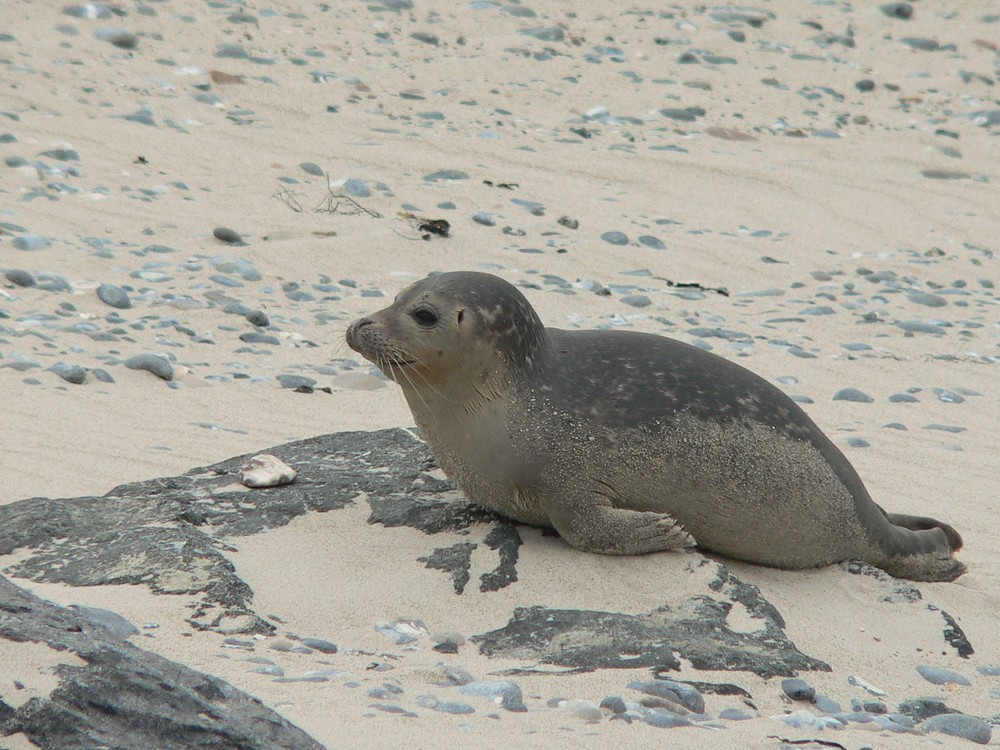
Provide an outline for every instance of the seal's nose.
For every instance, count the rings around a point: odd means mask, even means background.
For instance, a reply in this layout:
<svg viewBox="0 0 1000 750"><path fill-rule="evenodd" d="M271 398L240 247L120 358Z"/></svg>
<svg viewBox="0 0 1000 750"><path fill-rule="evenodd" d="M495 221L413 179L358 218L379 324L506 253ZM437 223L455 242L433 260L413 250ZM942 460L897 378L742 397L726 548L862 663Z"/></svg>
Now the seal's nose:
<svg viewBox="0 0 1000 750"><path fill-rule="evenodd" d="M362 353L360 346L359 337L361 329L368 325L371 325L374 321L369 317L362 317L351 324L347 330L345 338L351 349Z"/></svg>

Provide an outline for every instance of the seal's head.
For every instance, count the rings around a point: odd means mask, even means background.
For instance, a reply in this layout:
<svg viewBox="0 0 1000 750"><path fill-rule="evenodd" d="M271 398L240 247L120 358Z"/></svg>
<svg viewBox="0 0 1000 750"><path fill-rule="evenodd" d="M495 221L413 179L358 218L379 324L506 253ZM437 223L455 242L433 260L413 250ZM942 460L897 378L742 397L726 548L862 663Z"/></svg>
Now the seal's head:
<svg viewBox="0 0 1000 750"><path fill-rule="evenodd" d="M353 322L346 333L347 343L401 386L412 406L414 394L425 404L434 395L453 401L481 400L496 393L531 364L545 340L544 327L525 297L512 285L496 276L472 272L454 272L432 276L417 282L401 292L391 306Z"/></svg>

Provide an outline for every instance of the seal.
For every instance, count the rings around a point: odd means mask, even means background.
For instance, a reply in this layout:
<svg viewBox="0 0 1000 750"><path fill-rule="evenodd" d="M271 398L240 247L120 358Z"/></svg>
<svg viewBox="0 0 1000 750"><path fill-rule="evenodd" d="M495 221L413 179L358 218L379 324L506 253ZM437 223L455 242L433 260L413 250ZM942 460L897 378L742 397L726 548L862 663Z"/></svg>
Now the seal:
<svg viewBox="0 0 1000 750"><path fill-rule="evenodd" d="M401 292L389 307L351 323L347 343L400 385L416 422L443 471L476 504L523 523L552 527L572 546L595 553L629 555L696 546L732 558L784 569L817 567L848 560L866 561L894 576L923 581L951 581L966 569L953 555L963 543L955 529L932 518L887 513L873 501L850 462L795 402L763 378L724 358L679 341L649 333L595 330L569 331L545 327L523 294L504 280L486 273L456 272L427 277Z"/></svg>

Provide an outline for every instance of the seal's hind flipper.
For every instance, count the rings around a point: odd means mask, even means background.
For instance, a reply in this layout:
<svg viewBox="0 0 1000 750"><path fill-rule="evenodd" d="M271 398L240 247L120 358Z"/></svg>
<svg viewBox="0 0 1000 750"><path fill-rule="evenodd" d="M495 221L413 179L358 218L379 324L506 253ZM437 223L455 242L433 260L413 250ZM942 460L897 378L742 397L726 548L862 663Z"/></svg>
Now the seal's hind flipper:
<svg viewBox="0 0 1000 750"><path fill-rule="evenodd" d="M571 545L584 551L612 555L634 555L696 546L696 541L673 516L665 514L631 510L591 502L584 506L563 501L558 503L555 514L550 508L549 515L553 525L562 537Z"/></svg>
<svg viewBox="0 0 1000 750"><path fill-rule="evenodd" d="M915 531L922 531L937 528L941 529L947 537L948 543L952 552L960 550L963 545L963 541L959 533L952 527L933 518L903 514L887 513L887 517L892 524Z"/></svg>

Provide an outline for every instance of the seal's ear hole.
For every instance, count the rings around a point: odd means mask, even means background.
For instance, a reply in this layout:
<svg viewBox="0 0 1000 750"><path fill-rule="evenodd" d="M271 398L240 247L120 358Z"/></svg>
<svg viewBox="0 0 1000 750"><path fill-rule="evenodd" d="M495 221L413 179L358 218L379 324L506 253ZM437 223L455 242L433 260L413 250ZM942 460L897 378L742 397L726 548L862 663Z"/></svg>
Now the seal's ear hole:
<svg viewBox="0 0 1000 750"><path fill-rule="evenodd" d="M460 325L461 324L464 318L464 310L459 309L457 316L457 321Z"/></svg>
<svg viewBox="0 0 1000 750"><path fill-rule="evenodd" d="M435 326L439 321L439 315L433 310L425 307L421 307L412 312L412 316L421 327L429 328Z"/></svg>

